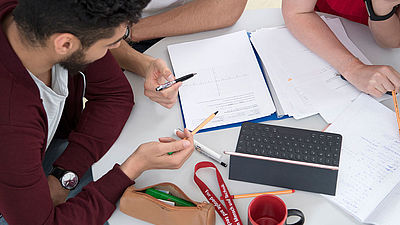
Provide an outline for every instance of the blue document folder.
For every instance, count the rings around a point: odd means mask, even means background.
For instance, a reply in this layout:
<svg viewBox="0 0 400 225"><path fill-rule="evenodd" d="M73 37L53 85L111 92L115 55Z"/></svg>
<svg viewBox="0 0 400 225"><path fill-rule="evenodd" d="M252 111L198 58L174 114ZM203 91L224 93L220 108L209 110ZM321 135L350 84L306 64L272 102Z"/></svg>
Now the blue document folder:
<svg viewBox="0 0 400 225"><path fill-rule="evenodd" d="M252 122L257 123L272 120L279 120L288 118L290 117L286 115L284 116L278 116L276 112L268 116L262 117L252 120L242 121L237 123L233 123L225 125L208 128L200 130L198 133L206 132L216 130L228 128L237 127L241 126L243 122ZM253 45L252 44L253 51L255 55L260 69L263 75L264 79L264 81L268 88L268 84L266 78L266 73L263 68L261 59L258 54ZM181 103L181 99L180 95L178 95L179 99L179 103L181 107L180 107L184 125L184 127L187 127L185 120L185 116L183 112ZM249 42L250 40L251 33L248 32Z"/></svg>

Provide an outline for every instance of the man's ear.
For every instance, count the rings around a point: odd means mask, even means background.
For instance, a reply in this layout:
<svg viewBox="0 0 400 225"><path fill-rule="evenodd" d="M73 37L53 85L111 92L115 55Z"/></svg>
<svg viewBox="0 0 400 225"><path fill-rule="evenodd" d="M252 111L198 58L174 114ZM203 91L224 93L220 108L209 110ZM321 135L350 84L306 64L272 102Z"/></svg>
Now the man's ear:
<svg viewBox="0 0 400 225"><path fill-rule="evenodd" d="M77 50L80 42L77 37L69 33L57 33L59 34L54 34L54 37L50 39L52 39L52 40L55 52L59 55L68 55Z"/></svg>

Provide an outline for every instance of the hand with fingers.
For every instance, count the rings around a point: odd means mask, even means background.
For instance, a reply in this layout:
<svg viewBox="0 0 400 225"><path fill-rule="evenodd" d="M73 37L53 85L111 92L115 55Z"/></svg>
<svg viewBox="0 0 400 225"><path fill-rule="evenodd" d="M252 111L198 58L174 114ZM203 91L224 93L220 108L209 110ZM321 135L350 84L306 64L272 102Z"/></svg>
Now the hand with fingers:
<svg viewBox="0 0 400 225"><path fill-rule="evenodd" d="M121 169L127 176L133 180L137 178L140 174L147 170L158 169L179 169L190 156L194 149L193 141L193 137L189 131L190 130L185 129L184 132L179 132L177 135L183 140L177 140L168 137L160 138L159 139L160 142L151 142L140 145L136 151L121 165ZM173 152L173 154L169 155L168 152Z"/></svg>
<svg viewBox="0 0 400 225"><path fill-rule="evenodd" d="M163 60L159 59L154 59L150 64L146 72L145 78L146 78L144 86L144 94L152 100L167 108L171 108L175 104L177 100L178 92L179 87L183 84L180 82L176 83L170 87L161 91L156 91L157 87L169 81L173 81L175 78L174 76Z"/></svg>
<svg viewBox="0 0 400 225"><path fill-rule="evenodd" d="M387 92L395 90L398 92L400 87L400 73L390 66L376 65L366 65L362 64L357 66L353 68L347 73L343 74L344 77L357 88L362 91L375 97L380 97Z"/></svg>

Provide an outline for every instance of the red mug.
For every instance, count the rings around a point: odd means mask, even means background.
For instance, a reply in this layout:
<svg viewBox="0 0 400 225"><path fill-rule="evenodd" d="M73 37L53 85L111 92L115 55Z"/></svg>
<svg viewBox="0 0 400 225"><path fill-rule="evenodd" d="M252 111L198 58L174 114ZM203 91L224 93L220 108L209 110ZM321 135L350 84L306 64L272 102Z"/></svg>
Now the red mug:
<svg viewBox="0 0 400 225"><path fill-rule="evenodd" d="M287 218L292 216L296 216L301 219L295 223L290 225L303 225L305 221L304 214L300 210L294 209L290 209L288 210L284 202L279 197L272 195L261 195L252 200L248 208L248 225L287 225Z"/></svg>

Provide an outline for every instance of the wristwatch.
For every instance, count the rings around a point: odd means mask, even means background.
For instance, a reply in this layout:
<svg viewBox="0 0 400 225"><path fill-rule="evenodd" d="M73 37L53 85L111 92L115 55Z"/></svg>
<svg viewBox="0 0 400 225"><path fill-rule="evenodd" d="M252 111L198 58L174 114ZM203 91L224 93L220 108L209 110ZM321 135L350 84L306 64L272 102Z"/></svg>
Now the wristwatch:
<svg viewBox="0 0 400 225"><path fill-rule="evenodd" d="M77 186L79 182L79 178L78 177L74 172L65 170L57 167L54 167L51 172L50 175L52 175L57 178L60 182L62 187L68 190L72 190Z"/></svg>
<svg viewBox="0 0 400 225"><path fill-rule="evenodd" d="M393 15L396 11L399 5L394 6L391 12L386 15L380 16L375 14L372 3L372 0L364 0L366 5L367 10L370 18L372 21L381 21L386 20L393 16Z"/></svg>

